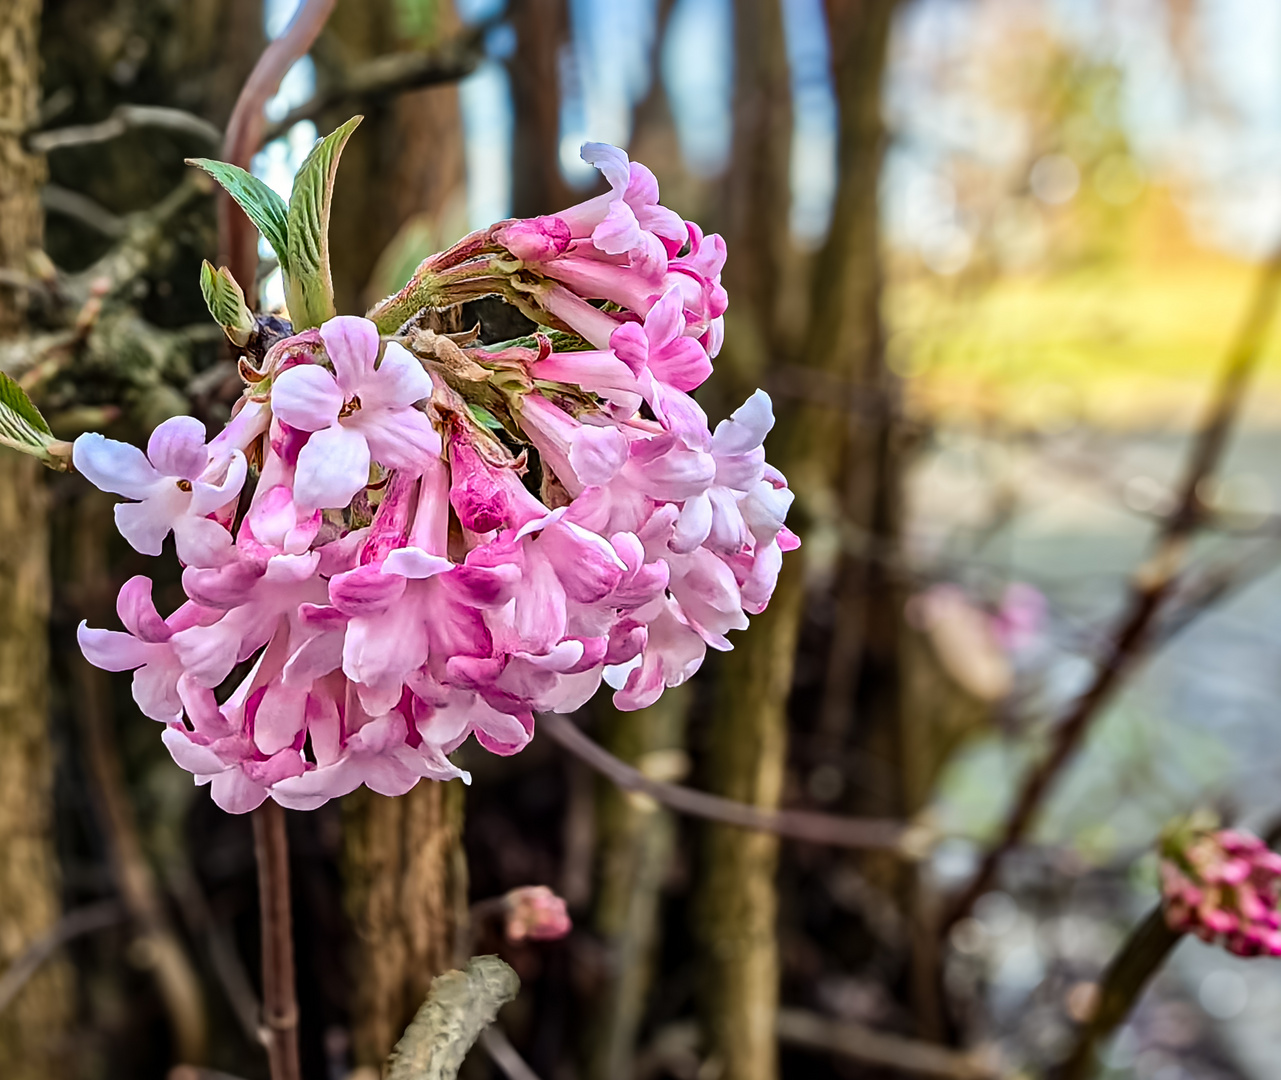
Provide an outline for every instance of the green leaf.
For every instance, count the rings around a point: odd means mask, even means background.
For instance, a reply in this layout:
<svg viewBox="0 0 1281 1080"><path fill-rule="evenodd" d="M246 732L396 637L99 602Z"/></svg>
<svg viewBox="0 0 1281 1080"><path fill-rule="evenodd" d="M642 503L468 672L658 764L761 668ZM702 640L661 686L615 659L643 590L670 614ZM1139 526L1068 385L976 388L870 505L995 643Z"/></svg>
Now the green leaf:
<svg viewBox="0 0 1281 1080"><path fill-rule="evenodd" d="M318 142L301 165L296 175L288 207L288 249L286 259L288 266L287 301L291 321L295 331L317 326L335 315L329 255L328 230L333 186L338 160L348 139L363 117L357 115Z"/></svg>
<svg viewBox="0 0 1281 1080"><path fill-rule="evenodd" d="M226 266L216 270L206 259L202 265L200 283L203 296L213 318L224 330L230 340L238 347L243 347L248 341L255 327L255 320L245 302L243 292Z"/></svg>
<svg viewBox="0 0 1281 1080"><path fill-rule="evenodd" d="M37 457L52 467L65 469L65 463L57 460L51 449L57 442L47 423L20 385L5 373L0 372L0 444Z"/></svg>
<svg viewBox="0 0 1281 1080"><path fill-rule="evenodd" d="M492 430L502 430L504 426L486 407L473 403L468 403L468 409L475 421L483 427Z"/></svg>
<svg viewBox="0 0 1281 1080"><path fill-rule="evenodd" d="M287 274L288 224L289 211L285 200L263 181L235 165L210 159L186 159L187 163L203 169L228 192L263 235L276 253L283 271Z"/></svg>
<svg viewBox="0 0 1281 1080"><path fill-rule="evenodd" d="M500 1007L517 996L521 983L513 970L495 955L471 958L464 971L450 971L433 979L427 1000L420 1008L389 1057L385 1074L388 1080L454 1080L468 1052L482 1032L495 1018Z"/></svg>

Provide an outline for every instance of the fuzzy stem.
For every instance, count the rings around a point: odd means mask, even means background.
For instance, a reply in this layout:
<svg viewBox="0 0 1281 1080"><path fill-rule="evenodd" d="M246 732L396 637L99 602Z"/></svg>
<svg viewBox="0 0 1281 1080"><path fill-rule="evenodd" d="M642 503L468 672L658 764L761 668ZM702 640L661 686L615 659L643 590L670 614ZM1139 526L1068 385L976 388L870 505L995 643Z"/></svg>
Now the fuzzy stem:
<svg viewBox="0 0 1281 1080"><path fill-rule="evenodd" d="M295 981L287 834L285 811L269 799L253 813L255 856L258 868L262 942L263 1022L261 1036L268 1052L271 1080L302 1080L297 1036L298 1016Z"/></svg>

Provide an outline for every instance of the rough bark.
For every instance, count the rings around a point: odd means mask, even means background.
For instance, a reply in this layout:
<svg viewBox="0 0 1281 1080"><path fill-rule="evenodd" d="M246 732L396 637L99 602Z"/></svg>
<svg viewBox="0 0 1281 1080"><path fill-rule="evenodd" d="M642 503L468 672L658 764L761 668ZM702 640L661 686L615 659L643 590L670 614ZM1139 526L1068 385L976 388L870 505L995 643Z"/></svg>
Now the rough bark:
<svg viewBox="0 0 1281 1080"><path fill-rule="evenodd" d="M59 917L57 864L52 833L52 756L48 728L48 622L50 587L48 565L47 498L39 464L10 451L0 451L0 580L0 852L0 968L7 967L23 948L49 932ZM18 136L36 117L39 102L38 55L39 0L11 0L0 20L0 267L22 270L28 251L40 245L41 225L38 188L43 176L43 163L24 152ZM17 1080L35 1080L65 1073L67 1044L63 1042L71 1017L70 970L56 961L36 974L0 1018L0 1075ZM0 290L0 338L14 334L22 326L21 294Z"/></svg>
<svg viewBox="0 0 1281 1080"><path fill-rule="evenodd" d="M467 882L465 858L462 849L463 785L423 781L407 795L392 799L362 789L344 800L344 845L345 903L355 931L356 945L353 968L352 1041L356 1064L379 1067L425 998L433 977L457 965L467 917Z"/></svg>
<svg viewBox="0 0 1281 1080"><path fill-rule="evenodd" d="M789 263L790 158L792 123L788 62L785 49L782 10L779 0L738 0L734 15L735 64L732 156L724 187L724 231L732 256L725 267L724 282L733 301L727 313L727 347L719 363L718 388L728 394L731 409L757 386L778 344L777 321L780 305L780 285Z"/></svg>
<svg viewBox="0 0 1281 1080"><path fill-rule="evenodd" d="M603 981L593 988L586 1024L586 1077L590 1080L623 1080L633 1074L636 1045L651 980L652 964L659 933L658 908L675 841L676 824L672 815L644 796L628 795L607 781L600 781L597 817L598 841L598 881L592 926L605 948ZM683 688L669 691L651 708L621 713L605 702L600 706L605 718L604 744L618 757L661 779L673 779L682 759L688 694Z"/></svg>
<svg viewBox="0 0 1281 1080"><path fill-rule="evenodd" d="M449 211L451 200L460 199L464 183L463 149L457 85L447 84L397 95L388 100L361 103L364 122L346 148L335 189L330 241L335 255L332 268L337 309L345 313L360 313L392 289L384 282L374 280L380 259L406 228L418 228L423 237L418 259L458 237L441 235L442 217ZM412 24L405 16L411 6L389 0L340 0L316 49L320 80L335 78L337 71L390 52L425 48L456 33L460 26L452 4L442 0L412 6L418 17ZM324 134L356 112L355 106L343 106L321 118L320 129Z"/></svg>
<svg viewBox="0 0 1281 1080"><path fill-rule="evenodd" d="M512 215L526 217L551 213L575 201L560 172L560 64L563 50L569 39L569 14L567 0L523 0L512 9L512 21L516 34L516 48L509 65L514 113Z"/></svg>
<svg viewBox="0 0 1281 1080"><path fill-rule="evenodd" d="M874 424L852 407L869 396L888 405L891 386L880 352L877 190L883 142L880 85L893 1L831 0L829 16L839 107L839 183L829 237L816 259L809 318L798 352L785 348L793 334L780 327L767 342L768 353L783 360L772 385L796 390L796 397L779 402L779 423L769 445L770 459L784 471L798 496L793 522L803 536L829 508L882 525L897 502L898 479L888 454L890 408L879 409ZM705 954L703 1004L709 1049L726 1080L774 1080L779 1070L773 1033L778 1001L778 960L775 936L777 840L767 836L710 826L706 836L698 904L700 936ZM806 550L787 556L772 603L722 663L720 687L709 742L709 781L717 793L770 806L777 804L784 776L788 696L803 605ZM894 679L897 631L889 607L877 607L879 621L858 639L851 662L869 680ZM761 259L762 264L742 272L744 290L767 320L788 267ZM769 102L757 102L754 125L744 113L737 118L734 137L748 145L755 140L778 148L779 121ZM783 198L765 166L747 174L757 194L741 196L750 207ZM758 259L761 253L742 240L729 259ZM739 38L750 57L762 45ZM768 61L755 57L756 70L773 71ZM896 718L890 699L882 715ZM753 8L759 18L775 14Z"/></svg>

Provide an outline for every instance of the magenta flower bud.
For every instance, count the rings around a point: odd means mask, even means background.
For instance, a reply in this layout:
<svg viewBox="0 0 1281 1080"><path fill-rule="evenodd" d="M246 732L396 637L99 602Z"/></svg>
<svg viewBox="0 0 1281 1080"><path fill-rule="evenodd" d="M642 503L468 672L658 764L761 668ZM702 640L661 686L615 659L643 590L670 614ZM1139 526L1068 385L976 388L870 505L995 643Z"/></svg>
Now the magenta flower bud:
<svg viewBox="0 0 1281 1080"><path fill-rule="evenodd" d="M1281 945L1281 914L1277 911L1281 863L1258 838L1233 830L1215 830L1203 821L1195 820L1172 827L1162 841L1161 877L1167 924L1174 929L1193 933L1207 942L1218 941L1236 955L1253 956L1275 952L1274 946Z"/></svg>
<svg viewBox="0 0 1281 1080"><path fill-rule="evenodd" d="M504 896L505 932L508 941L517 942L526 940L541 941L557 940L566 936L573 927L565 901L546 886L526 886L511 890Z"/></svg>

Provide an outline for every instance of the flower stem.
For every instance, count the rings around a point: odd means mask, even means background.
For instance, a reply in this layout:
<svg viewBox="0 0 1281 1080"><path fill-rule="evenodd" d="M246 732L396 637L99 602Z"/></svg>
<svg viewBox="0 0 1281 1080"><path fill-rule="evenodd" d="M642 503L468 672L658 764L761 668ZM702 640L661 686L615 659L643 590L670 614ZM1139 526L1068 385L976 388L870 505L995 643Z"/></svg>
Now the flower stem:
<svg viewBox="0 0 1281 1080"><path fill-rule="evenodd" d="M269 799L253 813L255 856L258 868L262 940L263 1020L261 1036L268 1052L271 1080L300 1080L301 1074L297 1034L298 1009L296 996L286 822L284 809Z"/></svg>
<svg viewBox="0 0 1281 1080"><path fill-rule="evenodd" d="M1052 1074L1054 1080L1085 1080L1094 1073L1097 1045L1113 1032L1128 1016L1144 987L1184 935L1167 925L1163 905L1158 904L1132 932L1101 978L1097 1003L1093 1014L1082 1028L1071 1054Z"/></svg>

